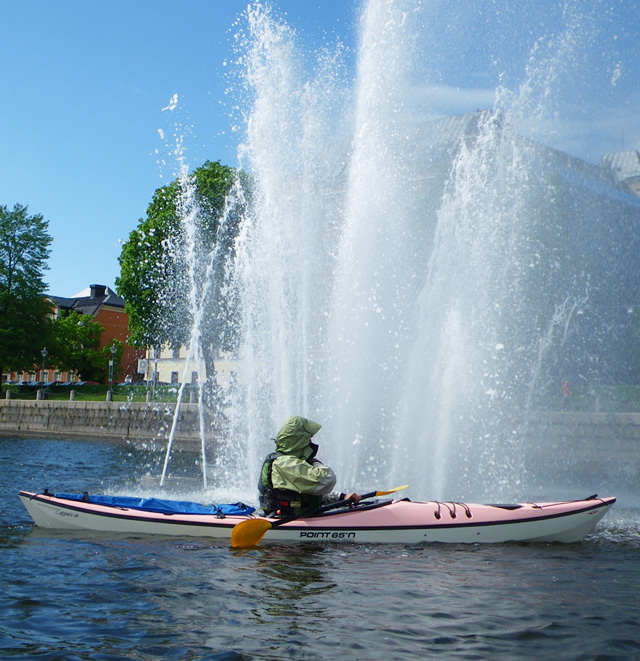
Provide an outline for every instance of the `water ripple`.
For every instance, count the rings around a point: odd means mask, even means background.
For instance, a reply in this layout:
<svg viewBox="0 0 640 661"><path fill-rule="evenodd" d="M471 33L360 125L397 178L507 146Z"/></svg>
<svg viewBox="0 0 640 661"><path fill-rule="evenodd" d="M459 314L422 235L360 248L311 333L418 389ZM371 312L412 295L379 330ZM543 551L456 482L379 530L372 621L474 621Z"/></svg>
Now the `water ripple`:
<svg viewBox="0 0 640 661"><path fill-rule="evenodd" d="M471 659L591 658L626 659L640 655L640 640L637 624L640 619L640 549L637 512L618 511L582 544L470 546L440 545L401 546L264 545L239 552L221 544L199 539L137 537L100 533L71 534L33 528L16 494L33 473L25 461L22 467L0 473L0 488L5 495L0 522L0 549L3 570L0 603L0 656L4 659L207 659L376 659L407 661L422 658ZM118 463L121 450L107 445L96 454L93 446L77 442L68 448L111 466ZM95 465L96 478L103 467Z"/></svg>

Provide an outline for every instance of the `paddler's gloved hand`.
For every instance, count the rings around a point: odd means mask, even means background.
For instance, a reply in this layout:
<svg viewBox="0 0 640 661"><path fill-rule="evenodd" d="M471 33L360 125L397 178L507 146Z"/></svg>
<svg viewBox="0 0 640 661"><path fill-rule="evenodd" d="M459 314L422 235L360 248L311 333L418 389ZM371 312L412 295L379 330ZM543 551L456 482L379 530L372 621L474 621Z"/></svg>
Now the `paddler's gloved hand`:
<svg viewBox="0 0 640 661"><path fill-rule="evenodd" d="M350 503L350 507L352 507L356 505L360 502L361 498L362 497L358 494L353 492L347 495L347 496L343 499L353 501Z"/></svg>

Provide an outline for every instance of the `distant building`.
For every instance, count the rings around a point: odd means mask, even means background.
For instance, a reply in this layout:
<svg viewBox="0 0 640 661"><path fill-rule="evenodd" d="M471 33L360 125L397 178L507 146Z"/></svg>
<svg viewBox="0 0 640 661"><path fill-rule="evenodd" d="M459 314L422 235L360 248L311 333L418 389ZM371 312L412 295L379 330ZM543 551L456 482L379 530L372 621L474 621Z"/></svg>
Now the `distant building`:
<svg viewBox="0 0 640 661"><path fill-rule="evenodd" d="M543 331L535 327L551 329L555 323L563 326L559 347L547 356L546 383L559 384L565 379L591 385L640 384L640 344L637 337L640 324L640 154L636 149L606 154L596 165L524 138L511 136L507 142L519 148L523 209L528 224L527 241L533 247L529 254L523 249L521 257L531 257L530 265L538 259L539 268L524 269L518 284L521 298L511 302L525 323L510 325L513 346L537 347ZM496 132L500 131L500 118L487 111L478 112L440 119L416 128L411 141L412 148L425 156L418 161L424 169L415 175L424 181L425 199L434 199L435 208L430 210L433 217L438 211L453 163L463 145L473 145L487 120L493 121Z"/></svg>
<svg viewBox="0 0 640 661"><path fill-rule="evenodd" d="M136 349L127 344L130 334L128 328L128 315L125 311L125 301L107 286L94 284L70 298L55 296L48 296L54 306L54 313L55 317L72 312L93 316L95 321L101 324L104 329L100 341L100 348L107 346L114 338L124 344L124 352L120 365L125 379L136 381L138 369L138 359L144 356L144 350Z"/></svg>
<svg viewBox="0 0 640 661"><path fill-rule="evenodd" d="M52 306L52 314L55 319L73 312L83 315L91 315L104 329L100 339L100 348L107 346L114 338L123 343L124 351L120 364L124 379L134 381L138 380L138 359L145 355L145 351L131 347L127 343L130 334L128 330L128 314L124 311L125 301L107 286L95 284L71 297L47 296ZM3 373L2 381L33 382L76 382L79 378L77 374L46 367L45 360L45 370L34 368L30 371Z"/></svg>
<svg viewBox="0 0 640 661"><path fill-rule="evenodd" d="M600 166L611 171L618 182L626 187L629 191L640 197L640 152L637 150L628 150L626 151L617 152L606 154L600 161Z"/></svg>
<svg viewBox="0 0 640 661"><path fill-rule="evenodd" d="M141 373L146 381L151 382L155 379L156 384L179 384L183 383L196 385L198 381L198 366L193 362L187 363L188 349L183 346L178 349L172 349L166 346L159 350L147 349L145 360L139 362ZM214 361L214 369L217 383L226 388L237 379L238 361L233 359L229 353L219 351L216 355ZM200 378L205 379L204 374Z"/></svg>

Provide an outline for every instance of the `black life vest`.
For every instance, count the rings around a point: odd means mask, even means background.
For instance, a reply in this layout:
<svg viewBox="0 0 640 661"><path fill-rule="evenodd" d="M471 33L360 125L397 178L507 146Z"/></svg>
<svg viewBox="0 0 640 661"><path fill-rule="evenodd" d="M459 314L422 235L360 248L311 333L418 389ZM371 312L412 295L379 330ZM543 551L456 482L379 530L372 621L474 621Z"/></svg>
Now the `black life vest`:
<svg viewBox="0 0 640 661"><path fill-rule="evenodd" d="M263 463L258 484L260 495L259 500L262 510L267 514L278 512L283 515L289 515L300 514L322 506L322 495L300 493L292 490L280 489L274 489L272 481L272 466L275 459L286 454L279 452L273 452L266 457Z"/></svg>

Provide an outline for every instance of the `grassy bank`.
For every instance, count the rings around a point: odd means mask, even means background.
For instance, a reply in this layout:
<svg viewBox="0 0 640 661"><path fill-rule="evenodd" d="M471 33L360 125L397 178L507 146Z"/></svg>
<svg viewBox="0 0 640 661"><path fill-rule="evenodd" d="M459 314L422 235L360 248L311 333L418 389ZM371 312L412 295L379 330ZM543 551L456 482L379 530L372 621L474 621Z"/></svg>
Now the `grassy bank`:
<svg viewBox="0 0 640 661"><path fill-rule="evenodd" d="M176 403L179 389L178 385L150 387L141 385L121 386L113 386L113 394L112 401L129 402L143 402L147 400L148 393L153 402L167 402ZM76 401L106 401L109 385L74 385L72 386L52 386L44 388L45 400L69 400L72 390ZM2 397L6 397L6 391L11 390L11 399L32 400L37 399L40 388L32 386L2 385ZM197 399L197 388L186 386L182 395L182 402L189 403L192 391Z"/></svg>
<svg viewBox="0 0 640 661"><path fill-rule="evenodd" d="M570 394L565 397L557 393L547 397L546 402L534 402L534 410L540 410L574 412L640 412L640 385L625 385L590 387L579 384L570 388ZM151 402L175 403L178 395L179 384L156 386L155 390L147 385L114 386L112 401L119 402L146 402L148 396ZM108 385L45 386L45 400L69 400L72 389L76 401L103 401L107 400ZM37 399L39 388L34 386L4 385L0 394L4 399L7 389L11 391L10 397L14 399L33 400ZM198 388L189 385L184 388L182 396L182 403L190 403L193 392L194 401L197 401Z"/></svg>

